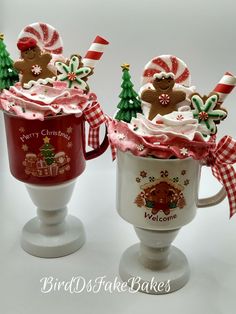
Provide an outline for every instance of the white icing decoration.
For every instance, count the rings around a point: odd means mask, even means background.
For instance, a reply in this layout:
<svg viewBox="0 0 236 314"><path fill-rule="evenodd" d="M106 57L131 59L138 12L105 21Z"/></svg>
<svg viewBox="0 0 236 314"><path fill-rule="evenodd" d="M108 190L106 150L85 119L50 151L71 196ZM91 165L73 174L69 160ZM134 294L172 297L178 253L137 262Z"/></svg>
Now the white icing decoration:
<svg viewBox="0 0 236 314"><path fill-rule="evenodd" d="M169 73L163 72L159 72L161 73L155 73L153 76L154 79L159 79L170 78L174 79L175 76L174 75L172 72L167 72Z"/></svg>
<svg viewBox="0 0 236 314"><path fill-rule="evenodd" d="M40 84L45 85L49 83L53 83L55 81L56 77L51 78L41 79L34 81L36 80L31 80L27 83L24 83L23 87L27 89L28 89L37 84L37 85Z"/></svg>

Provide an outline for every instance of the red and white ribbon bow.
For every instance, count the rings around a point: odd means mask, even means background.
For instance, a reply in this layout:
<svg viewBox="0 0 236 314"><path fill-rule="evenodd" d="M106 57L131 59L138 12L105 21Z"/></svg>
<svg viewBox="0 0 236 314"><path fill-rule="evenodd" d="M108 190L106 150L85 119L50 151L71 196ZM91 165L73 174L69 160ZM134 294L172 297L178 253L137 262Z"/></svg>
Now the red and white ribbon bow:
<svg viewBox="0 0 236 314"><path fill-rule="evenodd" d="M100 146L99 135L99 131L100 127L106 120L106 118L102 110L100 105L97 101L93 101L92 103L87 106L85 110L83 111L85 119L89 124L90 126L89 130L88 143L89 146L95 149L99 147Z"/></svg>
<svg viewBox="0 0 236 314"><path fill-rule="evenodd" d="M233 164L236 163L236 141L232 137L228 136L224 136L219 142L214 149L215 150L210 151L209 155L207 159L207 166L211 166L213 175L217 178L220 183L224 186L227 194L230 208L230 219L236 212L236 173Z"/></svg>

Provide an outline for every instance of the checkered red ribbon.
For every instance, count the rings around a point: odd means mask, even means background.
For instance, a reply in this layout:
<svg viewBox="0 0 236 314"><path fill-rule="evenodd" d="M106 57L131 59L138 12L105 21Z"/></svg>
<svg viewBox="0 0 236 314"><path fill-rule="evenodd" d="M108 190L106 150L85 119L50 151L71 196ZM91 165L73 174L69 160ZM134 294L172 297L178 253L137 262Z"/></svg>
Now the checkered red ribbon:
<svg viewBox="0 0 236 314"><path fill-rule="evenodd" d="M117 151L116 147L112 141L110 139L109 132L108 130L108 138L111 151L112 157L112 161L114 161L116 159ZM110 116L106 115L106 124L109 131L109 129L109 123L113 121L114 121Z"/></svg>
<svg viewBox="0 0 236 314"><path fill-rule="evenodd" d="M236 163L236 141L229 136L224 136L218 143L213 151L210 151L209 155L207 159L207 165L211 166L213 175L217 178L220 183L224 186L227 194L230 208L230 219L236 212L236 173L233 164Z"/></svg>
<svg viewBox="0 0 236 314"><path fill-rule="evenodd" d="M95 149L99 147L100 146L99 135L100 126L106 121L106 118L102 110L100 105L97 101L93 101L92 103L88 105L84 111L83 111L85 119L89 124L90 126L89 130L88 143L89 146Z"/></svg>

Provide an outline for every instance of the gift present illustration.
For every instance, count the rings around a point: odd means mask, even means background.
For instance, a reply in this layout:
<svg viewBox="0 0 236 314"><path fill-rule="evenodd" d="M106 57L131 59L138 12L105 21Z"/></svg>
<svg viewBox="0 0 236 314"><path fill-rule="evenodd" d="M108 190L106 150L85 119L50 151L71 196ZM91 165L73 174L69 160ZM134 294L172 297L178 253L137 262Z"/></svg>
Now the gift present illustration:
<svg viewBox="0 0 236 314"><path fill-rule="evenodd" d="M34 176L41 177L54 177L58 175L62 174L70 170L70 159L67 154L63 151L58 151L60 152L55 153L55 148L50 142L50 138L47 137L43 138L44 143L39 149L40 153L37 155L34 153L27 153L23 162L23 166L25 166L25 173L29 175L30 174Z"/></svg>

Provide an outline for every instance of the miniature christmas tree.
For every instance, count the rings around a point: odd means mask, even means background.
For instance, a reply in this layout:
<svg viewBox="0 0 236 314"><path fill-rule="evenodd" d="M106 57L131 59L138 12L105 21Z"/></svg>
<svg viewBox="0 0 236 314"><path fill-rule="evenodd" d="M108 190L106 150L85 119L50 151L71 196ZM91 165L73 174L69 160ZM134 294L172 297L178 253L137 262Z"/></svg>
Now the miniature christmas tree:
<svg viewBox="0 0 236 314"><path fill-rule="evenodd" d="M4 35L0 33L0 91L4 89L10 89L8 88L20 80L19 79L18 72L14 69L13 64L13 60L11 59L9 54L6 48L6 46L3 40L4 40Z"/></svg>
<svg viewBox="0 0 236 314"><path fill-rule="evenodd" d="M40 148L41 153L44 157L45 161L46 161L47 165L51 165L54 161L54 155L55 155L53 151L54 151L54 147L49 142L50 140L51 139L46 136L43 140L44 141L44 145Z"/></svg>
<svg viewBox="0 0 236 314"><path fill-rule="evenodd" d="M133 84L131 81L131 77L129 71L129 64L124 64L120 67L122 67L123 74L122 79L123 81L121 85L122 89L122 90L119 96L121 99L117 107L117 108L121 109L116 113L115 119L124 121L129 123L131 121L132 117L136 117L138 113L142 113L141 102L139 97L137 93L133 88Z"/></svg>

